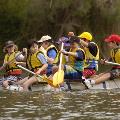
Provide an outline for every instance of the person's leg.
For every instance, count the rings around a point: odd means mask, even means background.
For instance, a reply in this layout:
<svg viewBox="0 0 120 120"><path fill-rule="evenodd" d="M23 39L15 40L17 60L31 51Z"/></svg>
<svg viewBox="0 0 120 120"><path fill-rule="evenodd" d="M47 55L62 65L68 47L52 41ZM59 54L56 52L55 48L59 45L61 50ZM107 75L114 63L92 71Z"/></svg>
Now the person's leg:
<svg viewBox="0 0 120 120"><path fill-rule="evenodd" d="M93 86L91 85L98 84L107 80L110 79L111 75L111 73L107 72L109 73L106 73L102 75L98 76L100 77L95 78L87 79L84 81L87 87L90 88Z"/></svg>
<svg viewBox="0 0 120 120"><path fill-rule="evenodd" d="M16 82L16 84L21 85L30 78L29 77L28 75L27 77L23 78L23 79Z"/></svg>
<svg viewBox="0 0 120 120"><path fill-rule="evenodd" d="M28 80L23 83L23 87L24 91L28 91L29 86L33 84L34 83L38 82L38 79L37 78L33 76L34 77L29 78Z"/></svg>
<svg viewBox="0 0 120 120"><path fill-rule="evenodd" d="M106 73L102 75L95 79L91 79L94 80L95 80L95 84L98 84L107 80L110 79L111 75L110 73Z"/></svg>
<svg viewBox="0 0 120 120"><path fill-rule="evenodd" d="M100 74L92 76L93 77L89 77L92 79L96 79L100 77L105 74L107 73L100 73Z"/></svg>
<svg viewBox="0 0 120 120"><path fill-rule="evenodd" d="M2 86L3 84L3 87L7 88L9 85L9 80L4 80Z"/></svg>

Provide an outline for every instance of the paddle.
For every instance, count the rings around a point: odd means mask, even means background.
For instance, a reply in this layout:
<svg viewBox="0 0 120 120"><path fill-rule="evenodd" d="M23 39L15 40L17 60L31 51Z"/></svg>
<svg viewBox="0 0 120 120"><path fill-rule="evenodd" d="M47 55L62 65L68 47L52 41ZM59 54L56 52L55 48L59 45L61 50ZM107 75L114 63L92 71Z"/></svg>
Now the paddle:
<svg viewBox="0 0 120 120"><path fill-rule="evenodd" d="M62 58L63 54L61 53L60 56L60 62L58 71L53 75L53 85L55 86L59 85L64 82L64 71L61 69L62 65ZM64 43L62 43L61 47L61 51L63 50Z"/></svg>
<svg viewBox="0 0 120 120"><path fill-rule="evenodd" d="M107 61L104 62L108 64L120 66L120 64L118 63L111 62Z"/></svg>
<svg viewBox="0 0 120 120"><path fill-rule="evenodd" d="M0 70L2 70L8 65L12 63L18 56L22 54L22 52L21 52L15 56L12 60L8 62L4 65L0 67Z"/></svg>
<svg viewBox="0 0 120 120"><path fill-rule="evenodd" d="M43 82L43 80L46 81L49 85L53 87L58 88L58 86L54 86L53 83L54 82L46 77L40 76L42 75L38 75L36 76L40 77L42 79L41 82ZM17 65L18 67L26 71L27 72L28 72L34 75L37 75L30 70L20 65Z"/></svg>

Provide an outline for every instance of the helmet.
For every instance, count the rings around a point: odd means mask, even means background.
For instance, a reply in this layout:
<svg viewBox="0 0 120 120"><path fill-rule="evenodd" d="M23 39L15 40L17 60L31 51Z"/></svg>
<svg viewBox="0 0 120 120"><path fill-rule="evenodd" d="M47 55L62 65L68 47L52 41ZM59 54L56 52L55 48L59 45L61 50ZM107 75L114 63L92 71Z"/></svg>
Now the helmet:
<svg viewBox="0 0 120 120"><path fill-rule="evenodd" d="M7 48L11 46L14 46L15 45L13 41L7 41L5 44L5 48Z"/></svg>
<svg viewBox="0 0 120 120"><path fill-rule="evenodd" d="M92 35L88 32L84 32L77 37L81 38L85 38L87 40L91 41L92 39Z"/></svg>
<svg viewBox="0 0 120 120"><path fill-rule="evenodd" d="M120 42L120 36L115 34L112 34L106 38L105 41L106 42Z"/></svg>
<svg viewBox="0 0 120 120"><path fill-rule="evenodd" d="M44 36L42 36L40 40L37 42L44 42L52 39L50 36L46 35Z"/></svg>

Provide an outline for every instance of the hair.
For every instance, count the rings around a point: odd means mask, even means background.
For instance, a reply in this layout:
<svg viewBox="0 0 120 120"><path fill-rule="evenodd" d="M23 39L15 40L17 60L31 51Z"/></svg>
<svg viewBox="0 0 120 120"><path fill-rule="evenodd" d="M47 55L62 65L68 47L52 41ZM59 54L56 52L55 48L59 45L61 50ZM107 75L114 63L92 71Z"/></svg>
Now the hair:
<svg viewBox="0 0 120 120"><path fill-rule="evenodd" d="M27 43L27 47L29 50L34 43L39 44L36 40L35 38L28 40Z"/></svg>

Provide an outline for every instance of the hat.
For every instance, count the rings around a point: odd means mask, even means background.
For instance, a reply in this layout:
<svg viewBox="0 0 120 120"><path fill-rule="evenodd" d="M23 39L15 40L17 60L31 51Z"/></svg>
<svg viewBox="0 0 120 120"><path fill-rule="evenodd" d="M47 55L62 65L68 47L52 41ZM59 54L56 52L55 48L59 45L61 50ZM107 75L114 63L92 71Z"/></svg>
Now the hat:
<svg viewBox="0 0 120 120"><path fill-rule="evenodd" d="M59 38L58 42L55 43L60 44L63 42L65 47L66 46L70 46L69 40L68 37L63 37Z"/></svg>
<svg viewBox="0 0 120 120"><path fill-rule="evenodd" d="M44 42L52 39L51 38L51 37L47 35L44 36L43 35L39 41L38 40L39 43Z"/></svg>
<svg viewBox="0 0 120 120"><path fill-rule="evenodd" d="M77 37L81 38L86 39L86 40L91 41L93 37L92 37L91 33L87 32L84 32Z"/></svg>
<svg viewBox="0 0 120 120"><path fill-rule="evenodd" d="M7 41L5 44L5 48L7 48L15 45L13 41Z"/></svg>
<svg viewBox="0 0 120 120"><path fill-rule="evenodd" d="M27 47L29 50L31 46L35 43L35 44L39 44L38 41L37 42L35 38L32 39L28 40L27 43Z"/></svg>
<svg viewBox="0 0 120 120"><path fill-rule="evenodd" d="M74 43L75 42L79 44L80 40L79 37L75 36L72 36L70 39L70 43Z"/></svg>
<svg viewBox="0 0 120 120"><path fill-rule="evenodd" d="M120 42L120 36L115 34L112 34L106 38L105 41L106 42Z"/></svg>

